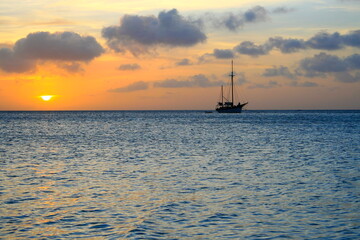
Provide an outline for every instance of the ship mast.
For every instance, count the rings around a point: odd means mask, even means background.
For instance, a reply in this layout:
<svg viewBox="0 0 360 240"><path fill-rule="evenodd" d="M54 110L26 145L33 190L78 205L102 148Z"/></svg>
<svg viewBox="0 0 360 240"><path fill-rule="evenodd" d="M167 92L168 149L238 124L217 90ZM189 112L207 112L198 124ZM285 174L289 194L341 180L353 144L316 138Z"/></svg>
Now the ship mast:
<svg viewBox="0 0 360 240"><path fill-rule="evenodd" d="M221 85L221 103L223 107L224 98L223 95L223 85Z"/></svg>
<svg viewBox="0 0 360 240"><path fill-rule="evenodd" d="M230 75L231 77L231 95L232 99L231 106L234 106L234 87L233 78L235 75L233 69L233 59L232 62L232 70Z"/></svg>

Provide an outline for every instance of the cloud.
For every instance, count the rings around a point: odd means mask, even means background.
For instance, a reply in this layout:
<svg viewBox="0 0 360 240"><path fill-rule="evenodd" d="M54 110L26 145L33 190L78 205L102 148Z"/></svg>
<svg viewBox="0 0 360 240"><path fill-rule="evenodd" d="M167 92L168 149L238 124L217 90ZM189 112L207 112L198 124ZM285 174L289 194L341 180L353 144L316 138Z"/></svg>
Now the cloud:
<svg viewBox="0 0 360 240"><path fill-rule="evenodd" d="M290 86L297 87L317 87L318 85L318 84L314 82L310 82L308 81L302 82L292 81L290 85Z"/></svg>
<svg viewBox="0 0 360 240"><path fill-rule="evenodd" d="M221 59L229 59L234 58L234 52L232 50L228 49L214 49L213 54L216 57L214 58Z"/></svg>
<svg viewBox="0 0 360 240"><path fill-rule="evenodd" d="M149 84L147 82L139 81L140 82L136 82L125 87L113 89L108 90L108 92L120 93L127 92L132 92L136 91L145 90L149 88Z"/></svg>
<svg viewBox="0 0 360 240"><path fill-rule="evenodd" d="M290 38L286 39L278 36L269 38L264 44L257 45L254 42L248 41L241 42L241 43L234 47L234 49L237 53L256 57L262 55L267 55L271 50L275 49L279 49L283 53L291 53L299 51L299 50L312 49L328 50L329 51L342 49L347 46L360 48L360 30L355 30L343 35L337 32L331 34L324 32L320 32L315 35L307 40Z"/></svg>
<svg viewBox="0 0 360 240"><path fill-rule="evenodd" d="M348 66L348 68L353 69L360 69L360 54L354 54L350 56L349 56L344 59L344 61Z"/></svg>
<svg viewBox="0 0 360 240"><path fill-rule="evenodd" d="M300 63L300 68L306 71L307 72L318 72L322 73L337 72L343 72L347 70L347 66L343 60L338 57L334 55L330 55L323 52L319 54L318 54L311 58L307 58L303 59Z"/></svg>
<svg viewBox="0 0 360 240"><path fill-rule="evenodd" d="M327 50L334 50L341 49L343 44L342 38L341 35L337 32L330 34L325 32L321 32L310 38L306 43L306 44L309 48Z"/></svg>
<svg viewBox="0 0 360 240"><path fill-rule="evenodd" d="M284 14L295 11L295 9L294 8L290 8L286 7L282 6L284 7L278 7L272 10L272 13L277 14Z"/></svg>
<svg viewBox="0 0 360 240"><path fill-rule="evenodd" d="M330 55L322 52L323 53L318 54L311 58L306 58L301 61L298 69L297 70L297 75L301 75L306 77L310 77L319 76L323 77L329 74L334 76L336 81L347 83L359 82L360 78L360 72L352 72L360 69L360 54L354 54L344 58L340 58L334 55Z"/></svg>
<svg viewBox="0 0 360 240"><path fill-rule="evenodd" d="M353 75L347 72L337 72L339 73L335 73L334 76L336 81L346 83L351 83L360 82L360 72L358 72Z"/></svg>
<svg viewBox="0 0 360 240"><path fill-rule="evenodd" d="M198 63L204 63L211 62L211 60L214 56L214 54L212 53L206 53L204 54L199 57L198 58Z"/></svg>
<svg viewBox="0 0 360 240"><path fill-rule="evenodd" d="M9 48L0 48L0 69L6 72L13 72L18 73L30 71L35 69L36 65L34 61L22 58L16 54L15 54L13 50Z"/></svg>
<svg viewBox="0 0 360 240"><path fill-rule="evenodd" d="M261 88L266 89L278 87L282 86L277 82L275 81L270 81L266 84L255 84L251 86L247 87L250 89Z"/></svg>
<svg viewBox="0 0 360 240"><path fill-rule="evenodd" d="M31 26L36 25L34 26L39 25L74 25L74 22L69 21L65 19L55 19L51 21L41 22L29 22L23 24L25 25L29 25Z"/></svg>
<svg viewBox="0 0 360 240"><path fill-rule="evenodd" d="M76 62L71 62L73 63L62 63L58 64L59 67L64 69L69 72L73 73L82 72L85 70L83 69L81 64Z"/></svg>
<svg viewBox="0 0 360 240"><path fill-rule="evenodd" d="M308 40L306 42L306 47L308 48L326 50L336 50L341 49L347 46L356 47L360 47L360 30L355 30L357 31L351 31L346 34L341 34L337 32L335 32L331 34L326 32L322 32L318 33L314 36Z"/></svg>
<svg viewBox="0 0 360 240"><path fill-rule="evenodd" d="M256 57L260 55L264 55L268 54L269 50L266 46L261 45L257 45L250 41L245 41L236 46L234 48L235 51L241 54L248 55L255 57Z"/></svg>
<svg viewBox="0 0 360 240"><path fill-rule="evenodd" d="M265 45L269 51L274 48L278 48L282 53L290 53L295 52L301 49L305 49L306 48L306 44L304 40L300 39L294 39L288 38L290 39L285 39L281 37L275 37L273 38L269 38L266 44Z"/></svg>
<svg viewBox="0 0 360 240"><path fill-rule="evenodd" d="M225 28L231 31L236 31L244 26L245 24L250 23L263 22L269 19L268 12L264 7L260 6L256 6L244 12L234 13L230 12L222 15L223 16L217 16L213 14L208 13L205 19L205 22L210 22L217 28Z"/></svg>
<svg viewBox="0 0 360 240"><path fill-rule="evenodd" d="M102 54L104 50L94 37L89 36L83 37L76 33L72 32L53 33L45 32L30 33L26 38L21 39L16 42L14 48L15 53L25 58L30 59L52 60L73 61L90 61Z"/></svg>
<svg viewBox="0 0 360 240"><path fill-rule="evenodd" d="M281 66L279 67L273 66L273 68L265 69L265 72L261 75L265 77L270 77L283 76L290 79L296 79L296 78L295 74L291 73L288 68L289 67Z"/></svg>
<svg viewBox="0 0 360 240"><path fill-rule="evenodd" d="M34 69L38 60L53 61L70 61L72 62L77 61L88 62L101 55L104 51L104 50L94 37L88 36L80 36L79 34L72 32L59 32L55 33L43 32L30 33L26 38L19 39L12 48L0 48L0 67L3 71L12 72L26 72Z"/></svg>
<svg viewBox="0 0 360 240"><path fill-rule="evenodd" d="M297 81L297 76L302 74L297 74L297 72L293 73L287 68L289 67L282 66L278 66L280 67L273 66L273 68L265 69L265 71L262 75L262 76L267 77L272 77L283 76L287 78L292 80L290 84L290 86L297 87L316 87L319 85L316 83L307 81L305 82L301 82ZM262 86L264 88L268 88L278 86L280 85L273 84L269 84L267 85L259 85Z"/></svg>
<svg viewBox="0 0 360 240"><path fill-rule="evenodd" d="M185 58L181 60L174 64L177 66L187 66L192 65L191 61L189 59Z"/></svg>
<svg viewBox="0 0 360 240"><path fill-rule="evenodd" d="M133 71L141 69L141 66L135 63L136 64L123 64L117 68L120 70L125 71Z"/></svg>
<svg viewBox="0 0 360 240"><path fill-rule="evenodd" d="M236 79L238 80L235 80L238 85L242 85L249 82L246 78L245 73L243 72L238 72L240 73L235 73Z"/></svg>
<svg viewBox="0 0 360 240"><path fill-rule="evenodd" d="M202 74L198 74L190 77L186 80L169 79L157 82L154 83L154 87L159 88L183 88L200 87L204 88L208 87L219 86L225 83L218 81L210 81L206 76Z"/></svg>
<svg viewBox="0 0 360 240"><path fill-rule="evenodd" d="M360 48L360 30L355 30L357 31L352 31L347 34L342 36L343 43L346 45Z"/></svg>
<svg viewBox="0 0 360 240"><path fill-rule="evenodd" d="M265 21L267 17L268 12L267 11L264 7L260 6L256 6L251 9L247 10L244 14L244 18L245 22L254 22Z"/></svg>
<svg viewBox="0 0 360 240"><path fill-rule="evenodd" d="M148 48L161 45L172 47L183 47L192 46L196 44L204 42L207 38L200 28L198 22L188 20L181 16L176 9L171 9L173 10L160 12L157 17L151 16L126 15L123 17L119 26L112 26L103 28L102 35L107 41L108 46L112 49L118 52L130 51L134 54L138 54L146 52Z"/></svg>

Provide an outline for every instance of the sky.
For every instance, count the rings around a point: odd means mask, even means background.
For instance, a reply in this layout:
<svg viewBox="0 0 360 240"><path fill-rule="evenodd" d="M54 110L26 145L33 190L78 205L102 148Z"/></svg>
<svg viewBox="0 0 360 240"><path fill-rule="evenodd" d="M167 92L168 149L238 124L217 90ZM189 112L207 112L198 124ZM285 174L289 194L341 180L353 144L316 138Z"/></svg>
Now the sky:
<svg viewBox="0 0 360 240"><path fill-rule="evenodd" d="M0 5L0 110L213 110L220 96L221 85L228 85L232 59L235 67L236 101L249 102L247 110L285 109L360 109L360 0L265 0L261 1L245 0L195 0L191 1L135 0L21 0L1 0Z"/></svg>

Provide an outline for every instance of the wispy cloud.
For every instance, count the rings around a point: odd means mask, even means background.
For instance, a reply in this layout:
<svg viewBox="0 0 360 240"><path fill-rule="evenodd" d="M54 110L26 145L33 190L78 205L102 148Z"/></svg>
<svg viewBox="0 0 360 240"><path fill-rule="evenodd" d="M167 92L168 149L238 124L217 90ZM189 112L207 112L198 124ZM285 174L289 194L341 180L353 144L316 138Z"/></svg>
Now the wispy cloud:
<svg viewBox="0 0 360 240"><path fill-rule="evenodd" d="M254 84L248 87L250 89L260 88L267 89L271 88L280 87L281 85L276 81L270 81L265 84Z"/></svg>
<svg viewBox="0 0 360 240"><path fill-rule="evenodd" d="M63 62L65 63L60 63L57 65L61 68L62 68L71 73L76 73L83 72L85 71L80 63L76 62L69 62L71 63Z"/></svg>
<svg viewBox="0 0 360 240"><path fill-rule="evenodd" d="M264 7L260 6L256 6L244 12L237 12L239 13L230 12L226 13L221 16L208 13L205 21L207 22L211 22L215 27L220 28L225 28L232 31L236 31L243 27L246 24L250 23L263 22L268 20L269 19L268 12Z"/></svg>
<svg viewBox="0 0 360 240"><path fill-rule="evenodd" d="M108 90L108 92L118 93L131 92L143 90L145 90L149 88L149 83L142 81L138 81L140 82L136 82L121 88L117 88Z"/></svg>
<svg viewBox="0 0 360 240"><path fill-rule="evenodd" d="M55 20L45 21L40 21L30 22L24 23L24 25L28 25L39 26L43 25L47 26L52 25L56 26L57 25L74 25L75 23L71 21L64 19L53 19Z"/></svg>
<svg viewBox="0 0 360 240"><path fill-rule="evenodd" d="M290 84L290 86L295 87L317 87L320 86L316 83L314 82L304 81L306 82L292 81Z"/></svg>
<svg viewBox="0 0 360 240"><path fill-rule="evenodd" d="M184 88L201 87L203 88L223 85L225 83L221 81L210 81L209 78L202 74L200 74L192 76L185 80L171 79L164 80L162 81L156 82L153 84L155 88Z"/></svg>
<svg viewBox="0 0 360 240"><path fill-rule="evenodd" d="M272 10L271 12L275 14L284 14L289 13L297 10L295 8L291 8L284 6L281 7L278 7Z"/></svg>
<svg viewBox="0 0 360 240"><path fill-rule="evenodd" d="M176 66L187 66L192 65L192 62L187 58L185 58L175 63Z"/></svg>
<svg viewBox="0 0 360 240"><path fill-rule="evenodd" d="M118 67L119 70L124 71L133 71L141 69L141 66L139 64L133 63L135 64L123 64Z"/></svg>

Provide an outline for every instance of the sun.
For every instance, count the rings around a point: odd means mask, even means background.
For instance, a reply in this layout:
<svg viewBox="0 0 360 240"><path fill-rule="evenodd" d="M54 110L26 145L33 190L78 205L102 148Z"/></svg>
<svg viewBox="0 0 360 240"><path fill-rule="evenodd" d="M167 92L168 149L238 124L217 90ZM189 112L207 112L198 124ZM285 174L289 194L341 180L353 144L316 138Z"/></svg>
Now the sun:
<svg viewBox="0 0 360 240"><path fill-rule="evenodd" d="M53 95L43 95L39 97L44 101L48 101L52 99L53 97Z"/></svg>

